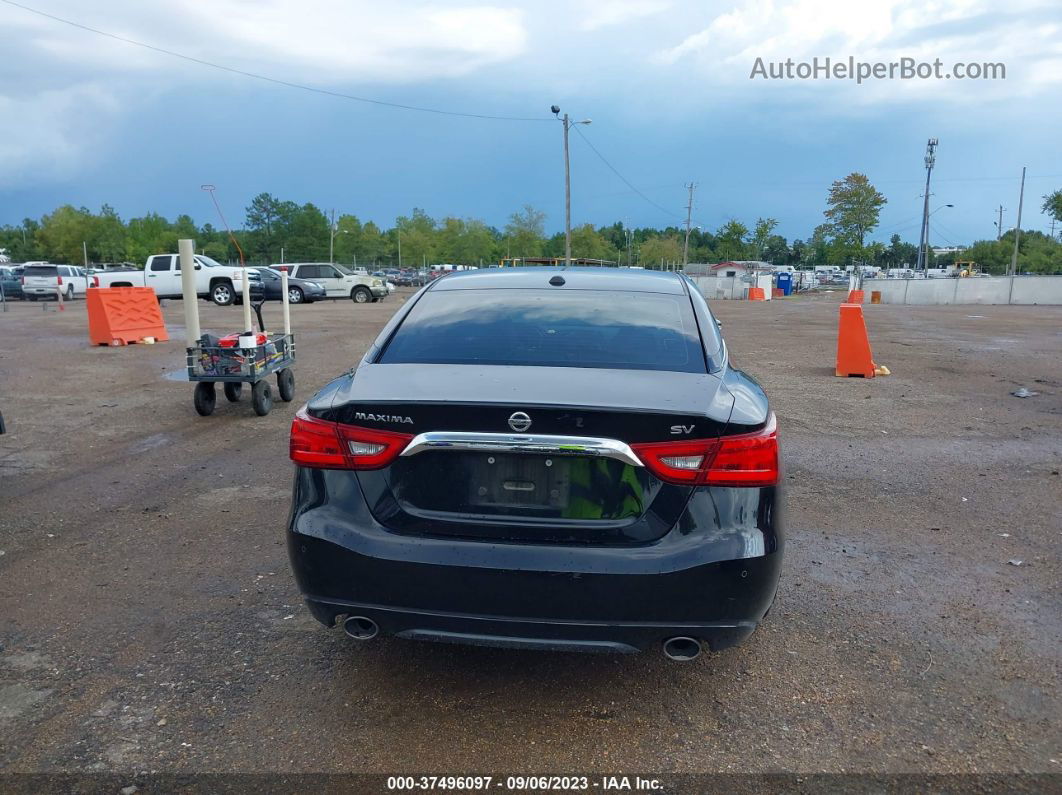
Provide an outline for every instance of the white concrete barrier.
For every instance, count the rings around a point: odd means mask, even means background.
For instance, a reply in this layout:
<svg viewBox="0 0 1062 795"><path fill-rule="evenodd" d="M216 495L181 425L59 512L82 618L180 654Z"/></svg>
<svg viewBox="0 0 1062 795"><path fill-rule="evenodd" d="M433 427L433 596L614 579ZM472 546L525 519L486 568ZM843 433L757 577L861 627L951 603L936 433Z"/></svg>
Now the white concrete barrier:
<svg viewBox="0 0 1062 795"><path fill-rule="evenodd" d="M1062 276L1018 276L1014 277L919 279L904 280L888 279L864 279L864 289L868 297L872 291L881 291L881 303L919 305L976 304L1062 305Z"/></svg>

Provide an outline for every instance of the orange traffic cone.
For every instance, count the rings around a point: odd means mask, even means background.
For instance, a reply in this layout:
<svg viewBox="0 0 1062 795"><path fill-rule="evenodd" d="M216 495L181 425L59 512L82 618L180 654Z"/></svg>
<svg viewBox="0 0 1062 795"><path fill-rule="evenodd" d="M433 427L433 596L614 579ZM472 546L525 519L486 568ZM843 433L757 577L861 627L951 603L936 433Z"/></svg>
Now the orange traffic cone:
<svg viewBox="0 0 1062 795"><path fill-rule="evenodd" d="M864 304L864 291L861 289L856 289L849 292L848 298L846 303L855 304Z"/></svg>
<svg viewBox="0 0 1062 795"><path fill-rule="evenodd" d="M839 377L859 376L872 379L876 374L885 375L890 374L886 367L877 367L873 361L870 345L861 305L857 304L842 304L840 307L836 365L835 374Z"/></svg>

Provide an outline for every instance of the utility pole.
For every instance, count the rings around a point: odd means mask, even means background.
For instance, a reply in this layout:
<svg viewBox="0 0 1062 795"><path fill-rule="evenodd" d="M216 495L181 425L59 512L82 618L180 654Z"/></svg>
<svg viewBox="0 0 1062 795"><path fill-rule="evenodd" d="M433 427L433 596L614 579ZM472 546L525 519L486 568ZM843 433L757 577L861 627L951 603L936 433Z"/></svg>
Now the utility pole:
<svg viewBox="0 0 1062 795"><path fill-rule="evenodd" d="M1003 213L1005 208L1000 203L998 210L998 222L996 223L997 229L997 242L1001 239L1002 229L1002 221Z"/></svg>
<svg viewBox="0 0 1062 795"><path fill-rule="evenodd" d="M1018 251L1019 251L1019 241L1021 229L1021 221L1023 205L1024 184L1026 173L1026 167L1023 167L1017 218L1017 224L1015 228L1015 238L1014 245L1009 272L1011 276L1016 275Z"/></svg>
<svg viewBox="0 0 1062 795"><path fill-rule="evenodd" d="M83 241L83 256L84 268L88 270L89 262L87 254L87 245L86 241Z"/></svg>
<svg viewBox="0 0 1062 795"><path fill-rule="evenodd" d="M930 180L933 167L935 163L935 155L934 151L939 142L938 138L929 138L927 144L927 148L924 161L927 173L925 190L922 226L916 271L921 268L924 272L928 265L928 253L927 249L930 185Z"/></svg>
<svg viewBox="0 0 1062 795"><path fill-rule="evenodd" d="M401 235L400 228L396 228L397 235L398 257L398 266L400 270L402 267L401 240Z"/></svg>
<svg viewBox="0 0 1062 795"><path fill-rule="evenodd" d="M571 216L570 181L569 134L570 128L575 124L590 124L591 120L587 119L577 122L571 121L567 113L559 117L560 110L559 106L553 105L550 110L562 121L563 129L563 144L565 175L565 266L571 266Z"/></svg>
<svg viewBox="0 0 1062 795"><path fill-rule="evenodd" d="M695 188L695 183L691 182L685 186L688 190L687 218L685 224L685 234L683 252L683 270L688 265L688 249L691 226L691 216L694 192Z"/></svg>
<svg viewBox="0 0 1062 795"><path fill-rule="evenodd" d="M632 267L633 264L632 259L632 252L633 230L627 228L625 231L627 245L628 257L628 267Z"/></svg>

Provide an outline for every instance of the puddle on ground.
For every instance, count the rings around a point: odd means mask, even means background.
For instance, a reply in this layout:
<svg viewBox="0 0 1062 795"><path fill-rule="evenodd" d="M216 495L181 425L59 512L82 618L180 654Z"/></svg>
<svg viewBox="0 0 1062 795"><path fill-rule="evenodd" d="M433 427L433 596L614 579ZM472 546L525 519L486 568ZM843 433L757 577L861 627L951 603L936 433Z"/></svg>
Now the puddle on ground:
<svg viewBox="0 0 1062 795"><path fill-rule="evenodd" d="M129 448L129 452L134 454L148 451L168 444L173 441L171 435L164 433L158 433L147 437L133 444Z"/></svg>
<svg viewBox="0 0 1062 795"><path fill-rule="evenodd" d="M24 713L32 710L53 692L49 689L35 689L21 683L16 682L8 685L0 686L0 725Z"/></svg>
<svg viewBox="0 0 1062 795"><path fill-rule="evenodd" d="M187 369L182 369L169 372L163 374L163 378L166 380L183 382L187 382L189 381Z"/></svg>

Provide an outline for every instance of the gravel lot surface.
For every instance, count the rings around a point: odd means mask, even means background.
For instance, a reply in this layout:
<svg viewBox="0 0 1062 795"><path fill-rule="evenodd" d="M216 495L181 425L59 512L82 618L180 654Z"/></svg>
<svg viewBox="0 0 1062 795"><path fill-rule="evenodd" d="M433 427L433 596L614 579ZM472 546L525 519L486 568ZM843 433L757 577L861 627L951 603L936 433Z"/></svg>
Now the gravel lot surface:
<svg viewBox="0 0 1062 795"><path fill-rule="evenodd" d="M875 359L894 375L870 380L834 378L838 292L765 303L715 302L734 361L763 382L779 416L786 470L788 542L779 597L766 623L744 646L679 665L655 653L621 657L521 652L382 640L360 645L310 619L291 578L282 535L291 491L286 431L296 408L318 387L354 364L409 289L379 304L325 303L292 308L298 349L296 401L258 419L245 399L200 419L184 371L182 303L164 305L171 343L120 348L89 347L83 300L60 313L17 302L0 319L0 406L9 427L0 447L0 771L475 772L1062 772L1060 677L1062 613L1062 307L865 307ZM204 330L232 331L241 312L200 303ZM1024 400L1009 394L1023 385L1040 394Z"/></svg>

